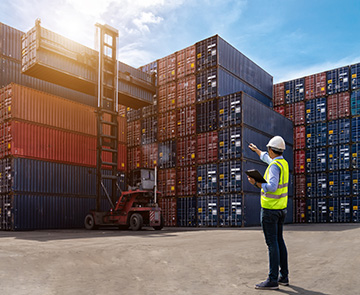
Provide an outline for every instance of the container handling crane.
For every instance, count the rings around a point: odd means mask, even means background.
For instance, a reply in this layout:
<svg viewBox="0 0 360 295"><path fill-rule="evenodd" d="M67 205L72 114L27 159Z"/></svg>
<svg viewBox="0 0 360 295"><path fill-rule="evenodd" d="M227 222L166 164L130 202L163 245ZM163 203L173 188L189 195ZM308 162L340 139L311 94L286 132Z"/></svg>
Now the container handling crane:
<svg viewBox="0 0 360 295"><path fill-rule="evenodd" d="M156 170L146 169L131 171L129 181L130 187L128 191L121 191L118 182L118 143L119 131L118 114L119 96L122 104L134 108L139 108L153 103L152 98L156 92L155 77L149 75L116 60L118 31L107 25L96 24L99 52L86 47L48 31L40 26L40 20L36 20L35 27L23 36L22 45L22 72L30 76L63 86L92 96L97 97L97 132L96 209L90 211L84 221L86 229L94 229L100 226L108 226L129 227L133 230L139 230L144 226L150 226L157 230L163 229L163 221L160 208L157 204L156 177ZM101 210L102 190L104 192L111 206L110 210ZM106 189L103 181L111 181L111 190ZM104 173L104 169L111 169L111 173ZM71 63L71 67L63 67Z"/></svg>

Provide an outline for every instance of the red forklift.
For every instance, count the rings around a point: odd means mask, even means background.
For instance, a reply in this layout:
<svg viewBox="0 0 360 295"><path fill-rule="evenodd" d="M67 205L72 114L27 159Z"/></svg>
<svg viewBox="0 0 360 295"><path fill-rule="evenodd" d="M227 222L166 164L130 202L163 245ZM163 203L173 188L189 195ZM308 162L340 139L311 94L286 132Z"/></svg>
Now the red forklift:
<svg viewBox="0 0 360 295"><path fill-rule="evenodd" d="M156 230L162 230L164 223L161 213L161 209L157 203L157 195L160 193L156 191L156 169L138 169L131 172L131 176L129 179L129 190L121 192L121 194L115 206L108 211L100 211L92 210L85 218L85 228L90 230L95 229L101 226L116 226L120 228L129 228L135 231L139 230L144 226L152 227Z"/></svg>
<svg viewBox="0 0 360 295"><path fill-rule="evenodd" d="M126 227L135 230L139 230L144 226L149 226L161 231L164 223L161 214L161 210L157 203L156 178L156 169L142 169L130 171L128 191L122 191L118 184L118 141L119 131L118 116L119 94L122 104L127 100L138 101L136 107L142 107L137 98L128 94L126 95L117 88L119 79L130 87L137 87L154 95L156 94L155 80L153 76L151 84L140 80L129 73L123 73L119 76L119 65L116 58L118 31L107 25L96 24L100 47L99 54L98 86L97 131L96 209L89 212L84 221L86 229L95 229L101 226L116 226L122 228ZM101 205L102 190L103 190L111 206L111 210L102 210ZM111 180L111 187L106 188L103 180ZM106 167L111 168L111 174L103 172ZM151 103L146 101L146 105Z"/></svg>

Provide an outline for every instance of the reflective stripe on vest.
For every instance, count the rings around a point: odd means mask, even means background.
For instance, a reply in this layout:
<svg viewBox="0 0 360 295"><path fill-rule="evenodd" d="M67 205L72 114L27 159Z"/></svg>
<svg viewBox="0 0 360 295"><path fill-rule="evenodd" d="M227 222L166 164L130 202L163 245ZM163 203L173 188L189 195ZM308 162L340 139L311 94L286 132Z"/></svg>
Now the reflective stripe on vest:
<svg viewBox="0 0 360 295"><path fill-rule="evenodd" d="M280 174L278 187L275 192L266 192L266 194L262 188L261 191L261 207L268 209L283 209L287 207L288 193L289 171L288 162L284 159L276 159L271 162L267 168L264 175L264 179L269 183L269 170L272 165L277 165L280 169Z"/></svg>

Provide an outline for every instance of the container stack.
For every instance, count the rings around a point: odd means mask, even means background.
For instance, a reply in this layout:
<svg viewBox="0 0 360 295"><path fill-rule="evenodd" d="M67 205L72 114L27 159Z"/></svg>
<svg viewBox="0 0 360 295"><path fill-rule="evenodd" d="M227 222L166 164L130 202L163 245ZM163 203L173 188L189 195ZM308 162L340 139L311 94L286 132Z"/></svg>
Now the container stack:
<svg viewBox="0 0 360 295"><path fill-rule="evenodd" d="M96 183L96 123L95 108L74 102L26 87L12 83L0 89L1 116L0 121L1 152L0 167L0 229L7 230L24 230L48 228L69 228L82 227L84 218L90 209L95 208ZM125 113L117 118L119 122L119 154L118 162L119 180L124 189L126 165L126 125ZM111 181L105 183L107 189L111 191ZM105 209L109 207L105 198L102 205ZM111 174L108 166L103 169ZM103 154L104 159L112 156Z"/></svg>
<svg viewBox="0 0 360 295"><path fill-rule="evenodd" d="M359 82L360 64L355 64L274 85L274 110L292 120L294 125L295 205L295 222L359 222L358 208L359 202L359 192L358 183L360 166L358 161L359 143L359 119L360 87Z"/></svg>
<svg viewBox="0 0 360 295"><path fill-rule="evenodd" d="M156 71L158 87L157 102L157 112L154 119L157 123L157 137L150 135L156 132L144 128L141 122L147 120L148 109L143 108L141 113L133 110L128 111L128 121L137 118L140 122L143 138L152 137L151 147L144 149L146 143L137 141L141 145L139 157L150 159L146 151L158 152L158 157L151 156L151 164L158 162L159 178L158 186L163 196L160 203L165 214L166 226L247 226L259 224L260 203L258 190L248 183L244 170L255 168L263 173L267 167L247 147L247 142L253 142L262 148L274 134L281 134L289 145L285 155L292 168L292 126L290 122L270 109L272 92L272 77L218 36L213 36L141 68L144 72L151 73ZM148 167L149 161L139 161L139 166ZM291 211L287 222L293 220ZM292 197L289 206L292 210ZM155 130L156 124L151 124Z"/></svg>

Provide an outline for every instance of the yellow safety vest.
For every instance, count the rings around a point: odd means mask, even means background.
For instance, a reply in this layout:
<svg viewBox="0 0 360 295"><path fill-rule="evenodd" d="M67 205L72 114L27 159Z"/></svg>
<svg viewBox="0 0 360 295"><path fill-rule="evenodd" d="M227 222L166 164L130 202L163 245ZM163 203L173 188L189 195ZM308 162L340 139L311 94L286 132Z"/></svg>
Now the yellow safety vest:
<svg viewBox="0 0 360 295"><path fill-rule="evenodd" d="M264 179L268 182L269 180L269 170L272 165L276 165L280 168L280 172L278 188L275 192L269 192L269 191L265 193L263 189L261 189L261 204L262 208L269 209L276 209L278 210L287 208L288 194L289 170L288 162L284 159L274 159L269 165L266 170L264 175Z"/></svg>

